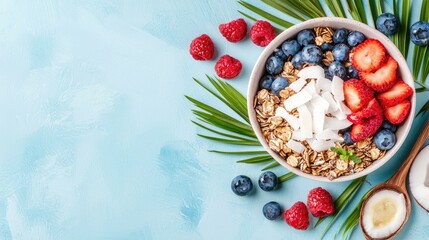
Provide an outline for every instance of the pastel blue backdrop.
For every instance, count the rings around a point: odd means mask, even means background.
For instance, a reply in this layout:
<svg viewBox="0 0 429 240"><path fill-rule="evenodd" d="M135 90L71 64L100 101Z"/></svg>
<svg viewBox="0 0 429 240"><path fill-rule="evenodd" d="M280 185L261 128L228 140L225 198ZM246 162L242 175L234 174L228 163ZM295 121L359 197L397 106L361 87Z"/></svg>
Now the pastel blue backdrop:
<svg viewBox="0 0 429 240"><path fill-rule="evenodd" d="M297 178L286 183L277 191L268 193L260 191L249 197L236 197L230 190L230 179L239 174L245 174L255 179L260 174L259 167L235 164L236 158L208 153L207 149L241 149L205 141L195 135L202 130L192 124L191 105L184 98L185 94L201 99L212 105L223 109L223 105L205 92L192 81L192 76L204 80L204 73L213 74L214 61L198 62L189 57L188 48L191 39L203 33L209 34L216 44L217 56L229 54L241 60L244 66L241 75L230 83L244 93L252 67L262 49L252 44L249 39L236 44L226 42L217 30L218 24L238 18L239 3L228 0L186 0L180 1L116 0L66 1L54 0L0 0L0 7L0 178L0 239L41 239L46 240L79 239L276 239L318 239L324 226L303 232L292 229L281 220L272 222L266 220L260 211L266 202L274 200L287 207L299 200L305 200L307 192L314 187L323 186L335 196L339 195L347 183L329 184ZM416 120L406 142L397 156L381 169L370 175L360 195L371 186L387 179L398 167L411 147L426 117ZM429 236L428 214L414 203L410 220L398 239L423 239ZM428 95L418 95L419 108ZM331 239L339 224L335 224L327 239ZM353 235L353 239L362 239L358 228ZM274 172L282 174L287 171L278 167ZM264 6L260 1L252 1L257 5Z"/></svg>

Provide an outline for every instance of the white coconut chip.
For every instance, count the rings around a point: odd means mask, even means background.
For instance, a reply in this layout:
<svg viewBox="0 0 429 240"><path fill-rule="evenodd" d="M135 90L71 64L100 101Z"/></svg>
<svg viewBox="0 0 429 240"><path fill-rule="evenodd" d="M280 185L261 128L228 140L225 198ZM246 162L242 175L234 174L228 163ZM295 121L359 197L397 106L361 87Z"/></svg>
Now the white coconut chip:
<svg viewBox="0 0 429 240"><path fill-rule="evenodd" d="M302 135L301 131L300 130L297 130L293 131L292 135L292 139L298 141L304 141L305 139Z"/></svg>
<svg viewBox="0 0 429 240"><path fill-rule="evenodd" d="M317 65L315 66L309 66L299 71L298 76L298 77L306 79L313 79L313 78L317 79L324 78L325 76L324 69L321 67Z"/></svg>
<svg viewBox="0 0 429 240"><path fill-rule="evenodd" d="M316 85L314 80L310 80L307 84L302 90L302 91L306 91L307 92L312 96L316 95Z"/></svg>
<svg viewBox="0 0 429 240"><path fill-rule="evenodd" d="M290 114L282 107L277 107L275 115L278 116L279 116L286 120L293 129L298 130L300 126L299 119L296 117Z"/></svg>
<svg viewBox="0 0 429 240"><path fill-rule="evenodd" d="M334 96L335 100L339 102L339 101L343 101L344 99L343 84L343 80L340 78L336 76L334 76L332 81L331 90L331 91Z"/></svg>
<svg viewBox="0 0 429 240"><path fill-rule="evenodd" d="M319 79L318 79L316 83L316 88L319 92L322 91L330 92L331 90L332 83L329 79L323 78Z"/></svg>
<svg viewBox="0 0 429 240"><path fill-rule="evenodd" d="M305 78L299 78L299 79L293 82L289 85L289 88L296 92L302 91L301 90L305 85L307 82Z"/></svg>
<svg viewBox="0 0 429 240"><path fill-rule="evenodd" d="M301 153L300 154L304 152L306 148L305 149L304 145L299 142L298 142L294 140L289 140L287 144L285 145L293 151L297 153Z"/></svg>
<svg viewBox="0 0 429 240"><path fill-rule="evenodd" d="M346 115L351 114L352 112L344 103L343 101L337 101L337 105L338 105L340 111Z"/></svg>
<svg viewBox="0 0 429 240"><path fill-rule="evenodd" d="M324 128L324 122L326 117L325 114L325 109L321 107L318 107L314 108L312 113L313 129L314 133L317 133L315 134L322 132Z"/></svg>
<svg viewBox="0 0 429 240"><path fill-rule="evenodd" d="M312 138L313 136L313 126L312 115L311 113L305 105L302 105L297 108L299 115L299 120L301 133L304 138Z"/></svg>
<svg viewBox="0 0 429 240"><path fill-rule="evenodd" d="M344 139L338 135L335 131L328 129L326 129L321 132L315 135L316 139L319 140L327 140L340 141L340 142L344 141Z"/></svg>
<svg viewBox="0 0 429 240"><path fill-rule="evenodd" d="M344 129L352 125L352 123L346 119L344 120L340 120L336 118L328 117L326 117L325 120L324 125L324 129L337 130Z"/></svg>
<svg viewBox="0 0 429 240"><path fill-rule="evenodd" d="M301 91L291 96L284 101L284 105L286 110L290 112L291 111L295 108L299 107L299 106L303 105L312 99L312 97L308 92L304 91Z"/></svg>
<svg viewBox="0 0 429 240"><path fill-rule="evenodd" d="M331 93L329 92L324 92L323 91L322 96L329 104L329 107L327 113L331 113L336 111L338 108L338 106L333 97Z"/></svg>
<svg viewBox="0 0 429 240"><path fill-rule="evenodd" d="M312 104L313 109L319 108L323 109L325 113L328 111L329 107L329 101L328 103L325 99L318 95L314 95L311 101L311 106Z"/></svg>
<svg viewBox="0 0 429 240"><path fill-rule="evenodd" d="M320 152L328 150L331 147L335 146L335 145L334 141L328 141L312 139L311 140L307 140L307 142L311 148L315 151Z"/></svg>

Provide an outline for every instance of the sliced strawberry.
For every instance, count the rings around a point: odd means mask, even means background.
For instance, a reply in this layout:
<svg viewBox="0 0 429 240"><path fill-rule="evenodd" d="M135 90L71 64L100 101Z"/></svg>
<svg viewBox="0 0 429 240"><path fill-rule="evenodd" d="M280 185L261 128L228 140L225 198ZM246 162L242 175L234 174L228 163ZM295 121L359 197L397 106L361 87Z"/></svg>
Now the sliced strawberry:
<svg viewBox="0 0 429 240"><path fill-rule="evenodd" d="M358 71L367 72L372 72L378 69L384 63L386 56L386 50L383 44L379 41L375 39L367 39L362 43L357 46L354 51L352 58L352 64Z"/></svg>
<svg viewBox="0 0 429 240"><path fill-rule="evenodd" d="M375 98L368 103L368 104L365 108L360 111L347 115L347 119L351 122L355 124L360 124L364 122L368 119L381 114L383 112L379 104Z"/></svg>
<svg viewBox="0 0 429 240"><path fill-rule="evenodd" d="M374 135L378 130L382 124L384 117L382 113L379 113L372 117L373 118L366 119L360 123L358 124L354 124L352 128L350 137L354 142L358 142Z"/></svg>
<svg viewBox="0 0 429 240"><path fill-rule="evenodd" d="M362 109L367 106L367 105L374 97L374 91L363 83L365 82L360 81L362 80L352 79L345 82L344 82L343 86L345 101L346 105L354 112L360 111Z"/></svg>
<svg viewBox="0 0 429 240"><path fill-rule="evenodd" d="M385 64L380 67L379 69L372 73L365 72L361 72L359 73L360 79L361 79L370 87L375 91L378 92L384 92L390 89L395 83L397 81L396 74L397 69L398 65L396 61L391 57L389 56Z"/></svg>
<svg viewBox="0 0 429 240"><path fill-rule="evenodd" d="M394 124L399 124L403 122L407 117L410 111L411 107L411 102L408 100L403 100L403 101L396 105L388 108L383 112L385 116L388 121Z"/></svg>
<svg viewBox="0 0 429 240"><path fill-rule="evenodd" d="M377 96L377 98L380 104L383 108L387 108L395 105L400 102L401 102L409 97L413 94L413 90L408 84L401 80L398 80L393 87L386 92L382 93Z"/></svg>

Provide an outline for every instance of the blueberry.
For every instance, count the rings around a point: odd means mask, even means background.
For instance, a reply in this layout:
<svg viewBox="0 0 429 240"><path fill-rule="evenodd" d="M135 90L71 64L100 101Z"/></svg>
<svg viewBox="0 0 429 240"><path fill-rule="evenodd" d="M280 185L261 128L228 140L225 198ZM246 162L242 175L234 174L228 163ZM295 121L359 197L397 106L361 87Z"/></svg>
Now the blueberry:
<svg viewBox="0 0 429 240"><path fill-rule="evenodd" d="M294 68L299 69L301 68L304 63L302 56L302 52L299 52L292 58L291 62Z"/></svg>
<svg viewBox="0 0 429 240"><path fill-rule="evenodd" d="M342 43L335 45L332 51L333 56L335 60L340 61L347 61L349 57L349 48L346 44Z"/></svg>
<svg viewBox="0 0 429 240"><path fill-rule="evenodd" d="M415 44L419 46L427 46L429 43L429 23L424 21L418 21L412 25L410 31L411 37L411 41Z"/></svg>
<svg viewBox="0 0 429 240"><path fill-rule="evenodd" d="M351 133L352 132L348 131L343 134L344 144L349 145L353 145L355 142L352 140L350 135Z"/></svg>
<svg viewBox="0 0 429 240"><path fill-rule="evenodd" d="M269 90L271 89L271 86L274 80L274 77L271 75L267 75L263 76L260 80L259 84L260 88L266 89Z"/></svg>
<svg viewBox="0 0 429 240"><path fill-rule="evenodd" d="M324 73L325 71L325 78L329 79L330 80L334 79L333 78L333 75L330 73L329 68L325 68Z"/></svg>
<svg viewBox="0 0 429 240"><path fill-rule="evenodd" d="M253 188L253 184L250 178L246 176L242 175L239 175L234 178L231 183L231 188L233 192L237 195L242 196L247 195Z"/></svg>
<svg viewBox="0 0 429 240"><path fill-rule="evenodd" d="M322 53L321 49L317 46L313 44L310 44L303 48L302 53L302 58L304 62L311 63L319 63L322 59Z"/></svg>
<svg viewBox="0 0 429 240"><path fill-rule="evenodd" d="M342 134L347 133L345 132L350 132L352 128L352 126L349 126L349 127L339 130L339 133Z"/></svg>
<svg viewBox="0 0 429 240"><path fill-rule="evenodd" d="M393 124L386 120L384 120L381 128L384 129L390 130L391 132L395 133L397 130L397 126Z"/></svg>
<svg viewBox="0 0 429 240"><path fill-rule="evenodd" d="M320 46L321 50L325 52L325 51L329 51L333 49L333 45L331 43L325 42Z"/></svg>
<svg viewBox="0 0 429 240"><path fill-rule="evenodd" d="M280 204L276 202L272 201L265 204L262 211L263 211L264 216L269 220L274 220L278 218L282 214L282 210Z"/></svg>
<svg viewBox="0 0 429 240"><path fill-rule="evenodd" d="M315 35L314 31L309 29L305 29L305 30L300 31L297 36L297 40L300 45L302 46L306 46L309 44L310 44L314 43L315 39Z"/></svg>
<svg viewBox="0 0 429 240"><path fill-rule="evenodd" d="M355 67L351 65L347 67L347 77L350 79L359 79L359 73Z"/></svg>
<svg viewBox="0 0 429 240"><path fill-rule="evenodd" d="M295 40L289 40L282 43L281 48L284 53L287 57L295 55L299 51L301 47L299 43Z"/></svg>
<svg viewBox="0 0 429 240"><path fill-rule="evenodd" d="M273 82L271 86L271 89L274 94L278 96L280 91L286 88L289 84L289 82L284 78L280 76L279 75Z"/></svg>
<svg viewBox="0 0 429 240"><path fill-rule="evenodd" d="M348 30L344 28L341 28L336 30L333 35L333 39L334 43L338 44L339 43L346 43L348 34Z"/></svg>
<svg viewBox="0 0 429 240"><path fill-rule="evenodd" d="M331 63L329 67L329 71L332 76L336 76L342 79L344 79L346 76L346 72L347 72L345 67L342 63L338 61L335 61Z"/></svg>
<svg viewBox="0 0 429 240"><path fill-rule="evenodd" d="M358 31L353 31L351 32L350 32L347 38L347 42L349 46L354 47L361 43L366 39L364 35L360 32Z"/></svg>
<svg viewBox="0 0 429 240"><path fill-rule="evenodd" d="M282 71L284 63L279 57L275 56L270 56L266 62L266 70L269 74L273 75L278 74Z"/></svg>
<svg viewBox="0 0 429 240"><path fill-rule="evenodd" d="M260 188L265 191L271 191L275 189L278 185L278 180L277 175L270 171L265 171L267 172L263 172L259 177L258 183Z"/></svg>
<svg viewBox="0 0 429 240"><path fill-rule="evenodd" d="M288 55L287 57L281 49L275 49L274 52L274 56L275 56L279 57L282 61L286 61L288 57Z"/></svg>
<svg viewBox="0 0 429 240"><path fill-rule="evenodd" d="M374 139L375 145L381 150L388 150L392 148L395 145L396 141L396 137L394 133L389 130L385 129L382 129L375 134Z"/></svg>
<svg viewBox="0 0 429 240"><path fill-rule="evenodd" d="M381 32L386 35L391 35L397 32L399 27L399 24L397 19L396 16L390 13L383 13L377 18L376 23L376 28Z"/></svg>

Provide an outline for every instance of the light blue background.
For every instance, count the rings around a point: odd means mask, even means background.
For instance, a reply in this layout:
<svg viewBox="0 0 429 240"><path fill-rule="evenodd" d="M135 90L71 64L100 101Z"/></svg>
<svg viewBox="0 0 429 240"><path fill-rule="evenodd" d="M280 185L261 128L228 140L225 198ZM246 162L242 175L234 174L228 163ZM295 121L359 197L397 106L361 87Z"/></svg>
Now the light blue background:
<svg viewBox="0 0 429 240"><path fill-rule="evenodd" d="M262 50L248 40L235 44L225 41L217 30L218 24L240 17L236 9L242 9L235 1L223 0L144 1L140 0L83 1L57 0L0 0L0 9L0 143L0 239L187 239L318 239L324 226L303 232L292 229L282 221L269 222L262 216L261 209L266 202L274 200L287 207L299 200L305 201L307 192L315 186L325 186L336 198L347 184L324 184L297 178L283 184L280 190L268 193L260 191L250 197L237 197L230 190L230 179L239 174L245 174L256 180L260 167L235 164L236 158L208 153L207 149L239 150L241 148L216 144L195 137L201 130L192 125L191 105L184 98L185 94L201 99L217 107L224 107L194 83L191 78L196 77L204 80L204 73L213 74L214 61L196 62L188 55L188 45L193 38L203 33L209 34L216 44L217 56L229 54L241 60L244 66L241 75L230 83L244 93L253 64ZM369 177L364 190L388 178L397 168L408 152L425 118L418 118L400 153L384 167ZM414 204L410 220L398 239L423 239L429 236L428 214ZM418 95L419 108L428 95ZM353 236L357 239L362 238L359 228ZM334 225L327 239L331 238L338 225ZM287 171L277 168L273 171L280 175Z"/></svg>

